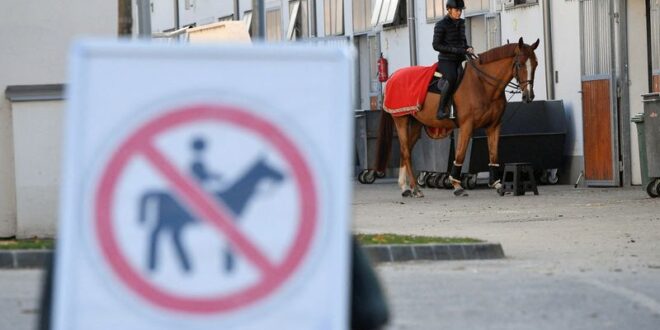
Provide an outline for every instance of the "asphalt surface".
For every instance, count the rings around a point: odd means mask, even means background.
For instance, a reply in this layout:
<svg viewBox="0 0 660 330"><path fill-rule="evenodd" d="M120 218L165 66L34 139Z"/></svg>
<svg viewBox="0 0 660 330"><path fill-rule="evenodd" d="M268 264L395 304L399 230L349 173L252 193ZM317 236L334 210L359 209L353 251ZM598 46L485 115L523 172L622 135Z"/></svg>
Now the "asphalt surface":
<svg viewBox="0 0 660 330"><path fill-rule="evenodd" d="M494 260L420 261L381 263L376 267L387 295L392 316L388 329L660 329L660 199L649 199L641 187L608 189L565 186L539 186L540 196L498 196L493 190L481 189L469 191L470 197L455 198L449 190L425 189L426 197L421 199L403 199L394 180L384 180L372 185L355 184L353 201L355 231L365 233L392 233L474 237L501 244L507 258ZM9 329L25 330L33 329L39 312L37 306L41 274L40 270L1 270L0 278L0 330Z"/></svg>
<svg viewBox="0 0 660 330"><path fill-rule="evenodd" d="M402 198L394 180L385 180L371 185L356 184L354 192L354 231L364 233L390 232L404 234L470 237L500 243L507 258L502 260L384 263L377 268L387 292L392 313L389 329L660 329L660 199L650 199L641 187L623 188L575 188L571 186L539 186L539 195L511 196L500 197L492 190L485 188L469 191L470 197L455 198L449 190L424 189L425 197L420 199Z"/></svg>

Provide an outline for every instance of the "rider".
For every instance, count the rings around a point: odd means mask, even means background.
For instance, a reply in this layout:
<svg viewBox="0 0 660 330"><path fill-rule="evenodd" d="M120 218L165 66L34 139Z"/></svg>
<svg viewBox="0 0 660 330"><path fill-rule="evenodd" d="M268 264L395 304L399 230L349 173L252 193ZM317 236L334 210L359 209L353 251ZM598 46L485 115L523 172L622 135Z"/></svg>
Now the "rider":
<svg viewBox="0 0 660 330"><path fill-rule="evenodd" d="M194 139L192 143L192 147L195 152L194 159L191 165L191 171L193 175L202 185L206 186L210 183L216 182L220 181L220 175L210 172L207 168L202 158L202 154L205 150L206 146L206 142L203 138L199 138L199 137Z"/></svg>
<svg viewBox="0 0 660 330"><path fill-rule="evenodd" d="M438 82L442 98L436 115L437 119L446 119L449 115L448 108L451 102L452 96L455 91L460 68L462 68L461 64L465 59L465 55L473 53L473 49L467 42L465 31L465 20L460 18L465 5L463 0L446 0L447 15L444 18L436 23L434 29L434 33L432 47L439 52L437 71L442 77Z"/></svg>

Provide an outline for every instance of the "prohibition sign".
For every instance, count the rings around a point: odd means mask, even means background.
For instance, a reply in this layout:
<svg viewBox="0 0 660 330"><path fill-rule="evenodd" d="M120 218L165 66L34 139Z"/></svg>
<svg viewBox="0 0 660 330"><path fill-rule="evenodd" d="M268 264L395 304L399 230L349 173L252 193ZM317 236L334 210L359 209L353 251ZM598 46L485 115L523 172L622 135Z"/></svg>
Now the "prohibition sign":
<svg viewBox="0 0 660 330"><path fill-rule="evenodd" d="M309 166L294 143L276 126L264 119L234 106L202 104L179 108L155 118L136 130L114 151L101 173L95 195L93 212L96 237L100 245L101 253L120 280L138 295L157 306L176 311L198 314L220 313L243 308L264 298L278 288L295 273L309 250L318 222L317 192ZM117 241L114 220L115 192L118 182L128 163L136 157L143 157L167 181L171 189L194 214L228 239L235 250L259 271L260 279L255 284L233 293L211 297L188 297L168 292L154 285L129 263L123 254ZM233 215L226 207L211 197L190 177L174 166L154 145L156 137L183 125L213 122L234 125L260 137L276 150L292 169L290 175L298 192L299 218L293 241L281 262L274 263L266 257L252 241L241 232L232 219Z"/></svg>

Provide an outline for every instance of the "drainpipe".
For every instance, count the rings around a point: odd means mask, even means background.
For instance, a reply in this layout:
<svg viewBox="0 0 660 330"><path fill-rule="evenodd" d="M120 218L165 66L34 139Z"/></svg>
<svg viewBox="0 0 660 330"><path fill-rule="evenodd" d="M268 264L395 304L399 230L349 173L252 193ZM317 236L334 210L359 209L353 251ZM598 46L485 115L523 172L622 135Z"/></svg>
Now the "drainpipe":
<svg viewBox="0 0 660 330"><path fill-rule="evenodd" d="M316 0L310 0L310 7L311 11L309 17L310 15L310 22L309 20L310 30L310 36L313 37L317 37L317 20L316 13L317 15L316 4Z"/></svg>
<svg viewBox="0 0 660 330"><path fill-rule="evenodd" d="M240 20L239 2L239 0L234 0L234 20Z"/></svg>
<svg viewBox="0 0 660 330"><path fill-rule="evenodd" d="M651 9L650 0L645 1L646 18L647 50L647 55L648 89L649 93L653 91L653 71L652 54L651 23Z"/></svg>
<svg viewBox="0 0 660 330"><path fill-rule="evenodd" d="M137 4L138 16L138 34L140 38L144 38L148 39L151 38L151 22L150 1L148 0L138 0Z"/></svg>
<svg viewBox="0 0 660 330"><path fill-rule="evenodd" d="M180 27L180 23L179 4L179 0L175 0L174 3L174 15L175 31L179 29Z"/></svg>
<svg viewBox="0 0 660 330"><path fill-rule="evenodd" d="M252 38L257 40L264 41L265 37L265 15L264 0L252 0Z"/></svg>
<svg viewBox="0 0 660 330"><path fill-rule="evenodd" d="M414 0L407 0L407 15L408 17L407 22L409 31L410 57L410 65L413 66L417 65L416 35L415 14L415 7Z"/></svg>
<svg viewBox="0 0 660 330"><path fill-rule="evenodd" d="M552 36L551 11L551 7L550 0L543 0L543 13L544 35L544 42L545 40L544 48L545 64L546 86L546 92L548 100L555 100L554 89L555 80L554 77L554 71L552 45Z"/></svg>

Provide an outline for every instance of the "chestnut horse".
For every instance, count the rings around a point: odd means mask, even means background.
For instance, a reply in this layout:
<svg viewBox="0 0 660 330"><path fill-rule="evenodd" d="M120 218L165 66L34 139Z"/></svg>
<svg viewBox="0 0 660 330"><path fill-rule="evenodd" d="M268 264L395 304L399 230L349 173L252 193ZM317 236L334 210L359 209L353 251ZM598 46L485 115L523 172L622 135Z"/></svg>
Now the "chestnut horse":
<svg viewBox="0 0 660 330"><path fill-rule="evenodd" d="M461 169L469 142L475 128L485 128L489 152L490 186L497 189L501 188L498 158L498 145L503 114L506 106L505 90L506 86L514 86L521 92L523 101L529 103L534 99L533 83L535 71L538 63L534 50L538 47L539 39L533 45L526 45L521 37L519 42L498 47L480 54L478 59L469 59L463 78L454 96L455 119L436 120L436 114L441 96L434 93L427 93L422 109L411 114L394 117L384 111L381 115L376 162L376 170L382 172L386 168L392 145L392 121L395 125L400 143L400 165L398 182L402 190L402 197L424 197L415 180L411 159L411 150L420 137L422 126L442 129L440 134L434 138L443 138L449 135L454 128L459 127L455 157L450 178L456 196L466 195L460 181ZM519 84L510 83L515 77Z"/></svg>

